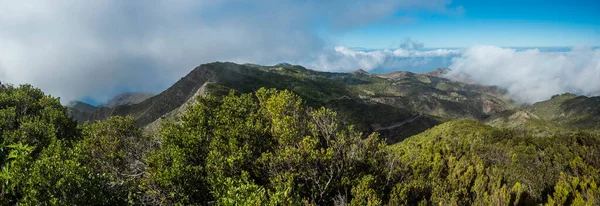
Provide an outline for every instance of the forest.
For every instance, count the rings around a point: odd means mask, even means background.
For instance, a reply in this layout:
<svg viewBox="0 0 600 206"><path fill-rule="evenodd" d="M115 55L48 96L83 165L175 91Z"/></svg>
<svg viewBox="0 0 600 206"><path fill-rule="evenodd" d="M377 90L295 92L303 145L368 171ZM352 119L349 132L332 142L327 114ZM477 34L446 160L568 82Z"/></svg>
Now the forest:
<svg viewBox="0 0 600 206"><path fill-rule="evenodd" d="M262 88L249 94L232 91L223 96L200 96L177 121L165 121L156 132L149 133L138 127L132 117L115 116L103 121L96 121L78 125L69 115L69 110L56 99L29 85L1 85L0 90L0 205L7 205L600 205L600 138L599 134L582 131L550 133L544 136L529 134L523 131L491 127L476 121L466 120L449 121L394 144L389 144L376 133L364 134L352 126L339 121L339 114L325 107L313 108L291 91Z"/></svg>

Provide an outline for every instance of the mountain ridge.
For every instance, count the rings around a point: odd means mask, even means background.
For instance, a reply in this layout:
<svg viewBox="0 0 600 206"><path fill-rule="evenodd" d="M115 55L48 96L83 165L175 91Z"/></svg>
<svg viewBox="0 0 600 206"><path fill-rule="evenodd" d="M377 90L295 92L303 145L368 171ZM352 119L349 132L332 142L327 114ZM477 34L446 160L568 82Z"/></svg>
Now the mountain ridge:
<svg viewBox="0 0 600 206"><path fill-rule="evenodd" d="M113 108L117 106L123 105L136 104L141 102L155 95L151 93L137 92L124 92L117 95L105 103L98 106Z"/></svg>
<svg viewBox="0 0 600 206"><path fill-rule="evenodd" d="M213 62L198 66L163 92L135 104L119 105L113 108L102 107L92 111L77 111L73 117L80 123L93 120L100 120L117 115L130 115L134 117L137 125L155 128L159 126L162 118L176 120L189 104L193 103L196 97L209 94L222 97L232 89L242 93L251 93L262 87L289 90L297 94L305 100L308 106L315 107L325 106L339 112L342 122L355 125L359 131L369 133L377 131L390 143L398 142L407 137L421 132L445 121L460 119L471 119L503 127L515 127L515 121L519 126L530 120L544 126L557 124L546 118L531 118L536 113L529 110L522 112L514 101L506 96L506 91L497 87L466 83L445 78L442 73L452 71L448 69L438 69L430 73L394 72L387 74L372 74L359 70L355 72L343 73L324 72L307 69L299 65L279 64L272 66L264 66L253 64L239 64L228 62ZM522 121L524 117L528 121Z"/></svg>

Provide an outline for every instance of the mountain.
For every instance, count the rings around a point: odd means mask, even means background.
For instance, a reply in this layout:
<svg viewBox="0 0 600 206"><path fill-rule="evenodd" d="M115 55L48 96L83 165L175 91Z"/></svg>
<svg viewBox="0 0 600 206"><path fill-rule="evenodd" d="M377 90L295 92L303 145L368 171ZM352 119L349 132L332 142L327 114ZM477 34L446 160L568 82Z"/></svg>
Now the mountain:
<svg viewBox="0 0 600 206"><path fill-rule="evenodd" d="M126 92L118 95L113 98L106 103L101 105L100 106L113 108L117 106L124 105L136 104L141 102L155 95L150 93L134 92Z"/></svg>
<svg viewBox="0 0 600 206"><path fill-rule="evenodd" d="M134 117L138 126L143 126L152 122L171 111L177 108L187 101L204 83L215 76L213 70L197 68L166 90L141 102L134 104L119 105L113 108L107 107L100 107L96 110L91 112L85 112L78 116L74 115L72 117L79 123L96 120L104 120L111 116L123 116L130 115Z"/></svg>
<svg viewBox="0 0 600 206"><path fill-rule="evenodd" d="M499 127L515 129L540 136L556 133L570 132L580 130L586 130L590 132L600 132L600 97L593 97L579 96L572 94L567 93L559 95L554 95L551 99L535 103L530 106L522 108L517 108L504 111L491 116L485 120L486 124Z"/></svg>
<svg viewBox="0 0 600 206"><path fill-rule="evenodd" d="M508 128L513 130L531 134L538 136L545 136L550 135L564 131L565 129L556 124L546 120L542 119L527 109L516 108L503 111L495 114L483 121L485 124L499 128Z"/></svg>
<svg viewBox="0 0 600 206"><path fill-rule="evenodd" d="M512 101L504 97L504 91L498 88L464 83L426 74L417 74L409 72L396 72L388 74L370 74L364 71L344 73L321 72L307 69L299 65L281 64L273 66L264 66L249 64L238 64L226 62L216 62L198 66L168 89L141 102L130 104L118 104L113 107L100 107L93 111L82 111L72 116L80 123L92 120L102 120L114 115L130 115L134 117L138 126L158 125L162 118L177 118L179 113L185 110L185 105L192 103L196 96L210 94L218 96L226 94L231 89L244 93L253 92L262 87L292 90L303 98L309 106L316 107L325 106L338 111L340 117L346 124L354 124L359 131L368 132L378 131L391 143L399 141L406 137L419 133L444 121L452 119L466 119L483 120L494 114L514 107Z"/></svg>
<svg viewBox="0 0 600 206"><path fill-rule="evenodd" d="M81 120L89 119L91 114L98 109L98 108L92 105L79 101L72 101L67 105L69 109L69 114L79 123L83 123L85 122Z"/></svg>
<svg viewBox="0 0 600 206"><path fill-rule="evenodd" d="M357 69L359 70L355 70L354 73L361 74L370 74L368 72L362 69Z"/></svg>
<svg viewBox="0 0 600 206"><path fill-rule="evenodd" d="M551 99L544 101L535 103L531 106L530 111L542 119L561 126L566 129L596 130L600 130L600 96L593 97L579 96L568 93L558 95L554 95Z"/></svg>
<svg viewBox="0 0 600 206"><path fill-rule="evenodd" d="M70 108L82 111L89 112L93 111L97 109L96 107L87 103L79 101L73 101L69 103L68 106Z"/></svg>
<svg viewBox="0 0 600 206"><path fill-rule="evenodd" d="M465 83L470 84L477 84L477 81L476 81L469 76L471 75L461 72L452 72L452 70L448 68L438 68L430 72L424 73L426 75L438 77L451 79L451 80Z"/></svg>
<svg viewBox="0 0 600 206"><path fill-rule="evenodd" d="M496 87L484 86L464 83L425 74L417 74L409 72L395 72L390 74L376 75L384 80L377 83L365 86L367 92L378 92L368 96L375 101L401 108L407 108L411 110L447 119L461 119L465 118L478 120L482 120L495 113L513 108L513 102L504 96L506 92Z"/></svg>
<svg viewBox="0 0 600 206"><path fill-rule="evenodd" d="M442 77L450 72L451 70L447 68L438 68L433 71L425 73L427 75L431 76Z"/></svg>

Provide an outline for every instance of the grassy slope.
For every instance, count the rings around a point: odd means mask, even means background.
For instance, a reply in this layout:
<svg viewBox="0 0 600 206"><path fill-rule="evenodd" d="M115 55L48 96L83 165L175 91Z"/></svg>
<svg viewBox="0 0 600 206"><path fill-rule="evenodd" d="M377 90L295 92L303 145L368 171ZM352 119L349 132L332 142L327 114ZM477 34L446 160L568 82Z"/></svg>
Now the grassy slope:
<svg viewBox="0 0 600 206"><path fill-rule="evenodd" d="M551 99L533 104L529 111L542 119L561 126L565 129L573 130L578 129L597 131L600 131L600 97L592 97L578 96L571 94L554 95Z"/></svg>
<svg viewBox="0 0 600 206"><path fill-rule="evenodd" d="M358 86L357 90L363 91L365 95L370 95L378 101L398 107L408 108L411 110L431 115L448 119L461 119L465 118L472 119L481 120L486 118L490 115L513 107L510 100L503 98L503 92L497 88L477 85L467 84L433 76L429 76L422 74L416 74L408 72L398 72L385 75L378 75L386 80L382 81L376 83L362 86Z"/></svg>
<svg viewBox="0 0 600 206"><path fill-rule="evenodd" d="M525 202L539 202L545 199L553 189L552 185L557 181L561 172L570 175L591 175L599 178L596 172L600 167L600 136L587 133L579 133L561 134L539 137L527 135L510 130L502 130L472 121L463 120L444 123L417 135L408 138L401 142L390 146L401 164L397 166L397 173L410 181L424 181L430 184L421 185L425 188L431 186L433 191L437 185L445 184L447 188L442 190L442 194L452 187L451 183L458 177L463 178L473 174L468 170L486 168L487 172L495 171L509 187L517 183L528 189ZM595 169L590 172L574 170L574 164L585 164Z"/></svg>
<svg viewBox="0 0 600 206"><path fill-rule="evenodd" d="M506 110L493 115L488 118L484 122L488 125L500 128L508 128L532 134L539 135L547 135L561 132L567 130L560 125L541 119L536 115L527 110L519 109L509 109L511 110Z"/></svg>

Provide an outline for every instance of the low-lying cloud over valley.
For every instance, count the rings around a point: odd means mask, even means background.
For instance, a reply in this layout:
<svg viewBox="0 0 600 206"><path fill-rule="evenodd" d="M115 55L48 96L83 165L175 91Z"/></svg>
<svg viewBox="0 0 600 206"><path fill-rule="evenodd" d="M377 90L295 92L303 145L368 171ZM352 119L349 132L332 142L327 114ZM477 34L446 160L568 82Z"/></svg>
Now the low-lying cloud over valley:
<svg viewBox="0 0 600 206"><path fill-rule="evenodd" d="M567 92L584 95L600 95L600 49L587 47L577 47L565 52L543 52L538 49L520 50L490 46L475 46L464 50L460 56L453 59L449 68L456 72L466 73L480 83L499 86L507 89L510 95L516 99L524 102L531 103L547 99L553 95Z"/></svg>
<svg viewBox="0 0 600 206"><path fill-rule="evenodd" d="M600 94L600 48L583 47L565 48L542 48L543 50L536 48L523 49L505 48L494 46L473 46L465 49L427 49L415 50L395 49L373 50L368 51L354 50L342 47L336 47L334 51L322 55L315 61L309 64L315 69L346 72L358 69L375 72L388 72L402 70L421 72L429 71L439 67L446 67L452 70L448 77L451 78L453 73L469 74L470 78L481 84L494 85L507 89L510 96L516 100L526 103L532 103L550 98L552 95L566 92L591 96Z"/></svg>

